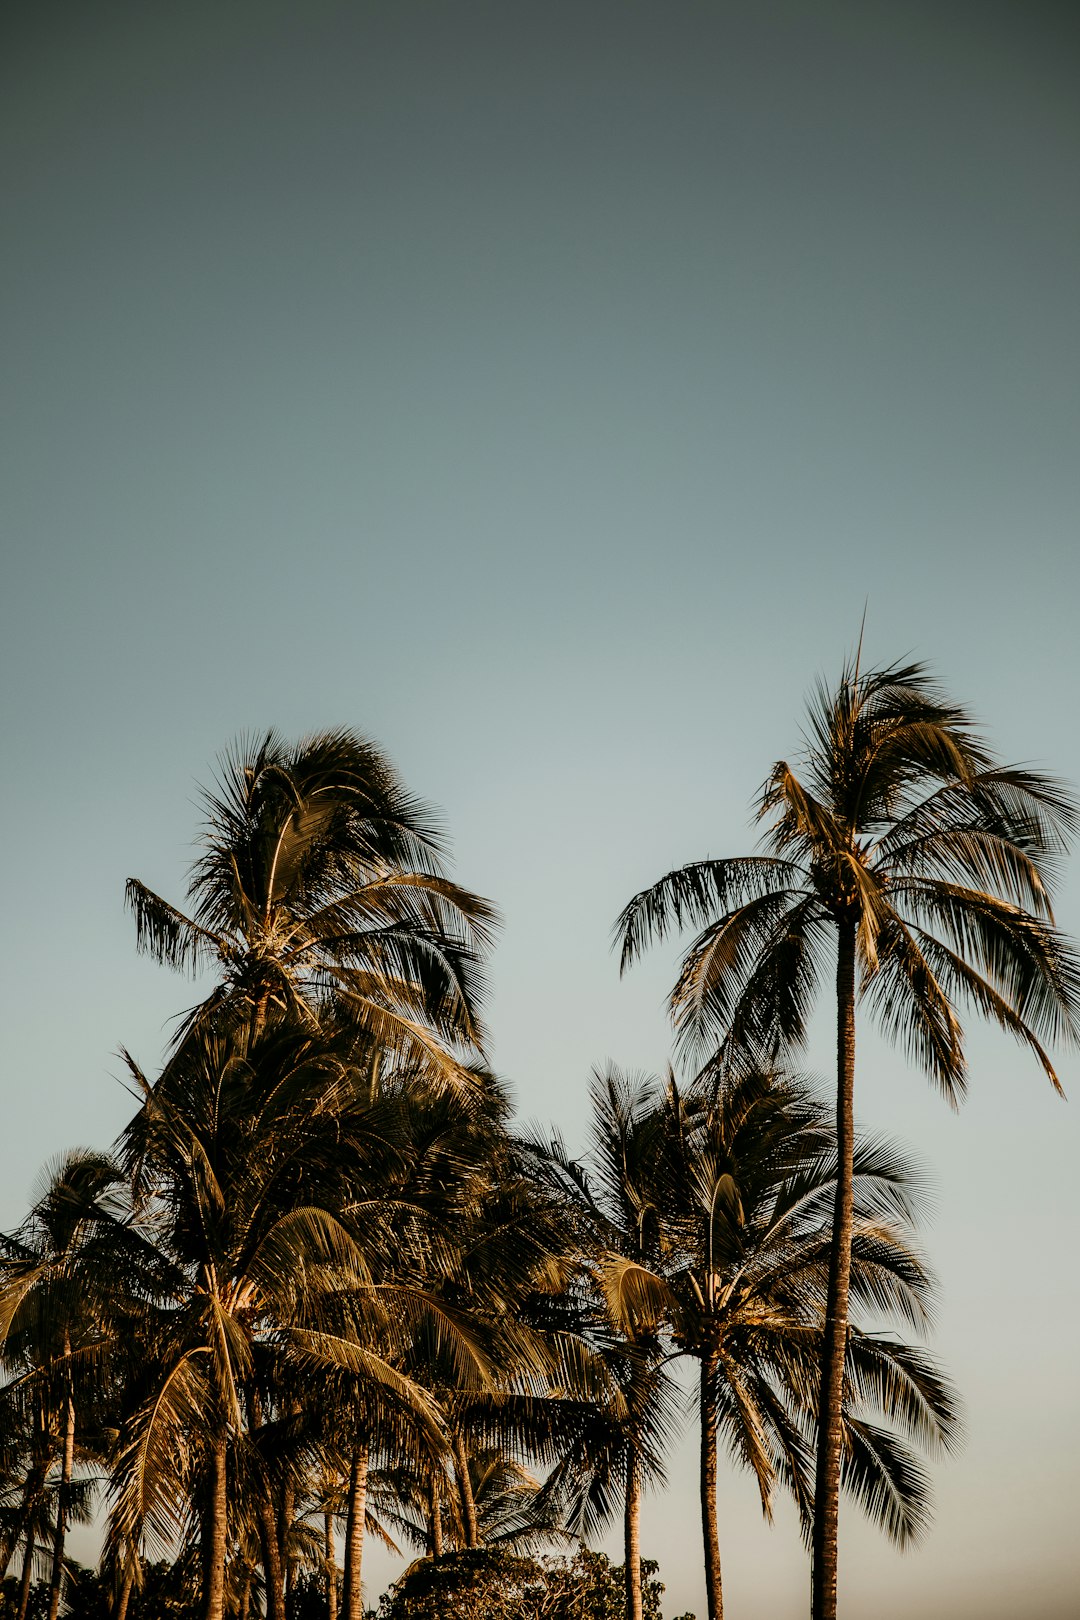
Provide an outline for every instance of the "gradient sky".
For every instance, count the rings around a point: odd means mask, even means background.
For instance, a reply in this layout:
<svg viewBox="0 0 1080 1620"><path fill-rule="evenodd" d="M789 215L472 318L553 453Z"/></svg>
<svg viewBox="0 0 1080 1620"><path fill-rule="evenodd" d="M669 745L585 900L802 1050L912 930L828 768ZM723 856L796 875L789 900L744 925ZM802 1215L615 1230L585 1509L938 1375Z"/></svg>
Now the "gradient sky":
<svg viewBox="0 0 1080 1620"><path fill-rule="evenodd" d="M1080 28L1071 5L579 0L31 6L7 10L0 83L4 753L2 989L6 1066L0 1224L21 1219L41 1163L71 1144L107 1144L131 1111L115 1053L122 1042L151 1068L192 987L135 955L122 884L132 874L179 901L197 827L196 787L239 731L353 726L382 742L413 788L443 807L461 880L497 900L506 921L492 968L493 1059L528 1119L555 1122L578 1141L592 1064L663 1065L675 951L659 953L620 984L607 942L613 917L632 892L687 858L749 849L748 802L773 761L797 748L805 695L819 672L835 676L867 603L867 657L924 656L984 720L998 749L1079 780L1077 599L1080 448ZM965 1396L968 1438L959 1457L934 1466L938 1523L918 1553L900 1557L848 1512L841 1569L845 1614L887 1620L1062 1620L1077 1612L1080 1062L1065 1056L1066 1105L1004 1037L974 1034L971 1098L957 1117L864 1028L858 1087L860 1118L905 1140L935 1188L926 1242L942 1281L938 1347ZM792 1620L806 1610L806 1562L788 1511L764 1530L749 1479L726 1475L719 1507L727 1600L734 1620ZM669 1613L704 1607L691 1438L673 1458L670 1492L648 1504L642 1544L668 1580ZM1080 932L1080 887L1073 867L1059 920ZM827 1074L831 1033L822 1019L807 1066ZM367 1572L374 1590L390 1568L373 1554Z"/></svg>

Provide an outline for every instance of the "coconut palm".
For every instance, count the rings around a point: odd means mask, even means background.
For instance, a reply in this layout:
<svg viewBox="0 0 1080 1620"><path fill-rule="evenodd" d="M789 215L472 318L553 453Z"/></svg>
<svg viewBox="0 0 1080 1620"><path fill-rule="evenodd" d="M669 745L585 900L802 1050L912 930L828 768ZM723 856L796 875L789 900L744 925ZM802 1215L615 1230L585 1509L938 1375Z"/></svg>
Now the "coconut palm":
<svg viewBox="0 0 1080 1620"><path fill-rule="evenodd" d="M121 1150L144 1226L158 1248L159 1274L144 1306L142 1387L133 1391L114 1471L112 1539L168 1551L186 1536L194 1517L203 1567L202 1606L207 1620L220 1620L225 1602L230 1500L252 1502L249 1518L259 1523L257 1483L265 1459L255 1442L262 1414L252 1411L251 1391L276 1387L265 1365L278 1354L310 1374L328 1369L412 1410L437 1439L441 1433L437 1404L396 1363L417 1322L448 1340L454 1331L444 1318L432 1329L417 1291L381 1282L370 1260L381 1236L373 1223L365 1245L343 1217L344 1192L397 1158L385 1110L368 1095L367 1079L325 1041L282 1023L255 1037L251 1027L203 1030L180 1047L153 1088L133 1069L145 1093L144 1105L122 1138Z"/></svg>
<svg viewBox="0 0 1080 1620"><path fill-rule="evenodd" d="M106 1387L106 1365L115 1346L131 1253L130 1237L119 1192L123 1181L118 1167L105 1155L78 1150L69 1152L47 1176L29 1216L17 1233L0 1240L0 1348L17 1387L31 1434L21 1529L32 1557L33 1533L29 1526L44 1495L53 1462L57 1470L48 1607L48 1620L56 1620L64 1582L66 1534L74 1515L86 1513L89 1487L75 1478L77 1465L88 1460L86 1437L101 1420L101 1400Z"/></svg>
<svg viewBox="0 0 1080 1620"><path fill-rule="evenodd" d="M292 748L273 732L224 756L217 790L204 794L203 852L195 863L189 885L189 912L181 911L134 879L127 881L127 902L135 916L138 947L179 970L213 967L220 979L208 999L190 1014L180 1032L236 1013L254 1018L256 1036L273 1013L289 1013L310 1025L328 1001L362 1028L386 1055L402 1056L453 1082L464 1079L459 1057L481 1046L479 952L487 941L495 914L487 903L450 881L442 870L443 842L429 809L409 794L376 746L347 731L318 733Z"/></svg>
<svg viewBox="0 0 1080 1620"><path fill-rule="evenodd" d="M548 1490L566 1496L568 1524L581 1535L590 1534L611 1515L621 1494L624 1541L624 1580L627 1620L642 1620L640 1521L642 1493L647 1484L663 1482L663 1455L678 1425L679 1393L669 1370L665 1299L651 1306L640 1291L632 1302L625 1296L614 1310L611 1296L590 1331L612 1377L614 1401L596 1402L549 1482ZM591 1117L588 1148L582 1159L571 1159L557 1134L546 1149L546 1159L568 1204L582 1215L581 1248L601 1275L622 1260L648 1269L660 1267L663 1243L662 1219L670 1202L665 1122L654 1080L625 1075L613 1065L593 1075L590 1091Z"/></svg>
<svg viewBox="0 0 1080 1620"><path fill-rule="evenodd" d="M282 1369L294 1382L295 1406L301 1426L318 1435L325 1460L336 1459L345 1525L342 1620L359 1620L364 1533L386 1519L388 1476L433 1479L450 1451L464 1455L470 1411L497 1363L501 1391L522 1363L522 1346L533 1348L527 1326L517 1322L493 1336L490 1317L520 1303L522 1280L549 1258L542 1210L524 1205L505 1169L504 1099L490 1077L477 1072L469 1098L423 1084L421 1076L400 1070L372 1075L365 1092L392 1125L394 1154L364 1166L345 1153L338 1182L324 1170L321 1183L365 1257L370 1288L380 1300L412 1306L396 1362L437 1407L454 1435L433 1430L429 1412L419 1415L399 1400L387 1400L347 1362L347 1348L357 1331L357 1300L346 1290L319 1302L322 1333L315 1338L324 1350L327 1325L334 1327L336 1369L316 1403L305 1388L303 1363ZM393 1340L393 1321L384 1318L382 1326Z"/></svg>
<svg viewBox="0 0 1080 1620"><path fill-rule="evenodd" d="M767 1075L745 1075L712 1097L683 1098L670 1080L663 1109L666 1166L654 1174L654 1185L668 1189L660 1214L662 1273L611 1254L601 1268L613 1318L665 1316L677 1350L697 1362L701 1506L708 1615L719 1620L723 1611L716 1503L719 1440L724 1440L734 1459L754 1475L767 1518L777 1483L791 1490L806 1531L812 1523L811 1459L835 1169L835 1142L823 1114L799 1085ZM927 1517L927 1487L909 1442L931 1447L948 1442L954 1424L953 1398L926 1353L898 1341L865 1334L853 1323L849 1338L843 1454L843 1482L890 1535L902 1545L918 1533ZM863 1146L856 1154L856 1231L853 1252L853 1297L859 1304L922 1325L930 1282L903 1231L912 1206L902 1166L886 1146Z"/></svg>
<svg viewBox="0 0 1080 1620"><path fill-rule="evenodd" d="M17 1373L0 1386L0 1581L7 1576L8 1568L33 1507L43 1491L50 1461L50 1437L47 1415L40 1399L40 1389L28 1390ZM9 1370L12 1366L13 1358L8 1354L3 1358Z"/></svg>
<svg viewBox="0 0 1080 1620"><path fill-rule="evenodd" d="M1076 821L1075 803L1059 784L1039 773L998 763L965 711L947 699L919 663L863 672L858 656L846 664L835 690L819 687L811 708L805 752L798 771L783 760L773 768L758 798L757 819L769 822L763 853L740 859L707 859L672 872L631 900L616 923L624 970L649 943L685 926L697 928L670 1001L683 1054L722 1065L746 1054L782 1059L803 1044L811 1005L830 960L834 963L837 1013L837 1128L840 1150L822 1363L813 1542L813 1620L833 1620L836 1608L838 1497L843 1446L843 1393L853 1226L855 1007L859 999L955 1103L963 1093L967 1069L958 1005L979 1012L1019 1038L1033 1053L1056 1089L1060 1085L1046 1045L1077 1036L1080 980L1076 957L1053 925L1051 890L1055 864Z"/></svg>
<svg viewBox="0 0 1080 1620"><path fill-rule="evenodd" d="M406 1207L390 1212L393 1223L423 1213L413 1246L416 1287L468 1333L489 1374L485 1383L465 1379L432 1332L415 1332L405 1367L438 1400L446 1425L445 1445L433 1447L419 1434L374 1432L371 1479L378 1515L392 1531L440 1558L449 1546L469 1551L496 1542L524 1549L562 1538L562 1527L532 1477L557 1457L590 1401L611 1382L581 1336L575 1311L566 1305L566 1282L579 1267L573 1233L562 1198L554 1198L529 1149L506 1135L506 1101L489 1077L477 1077L480 1103L465 1109L450 1095L392 1082L406 1096L411 1146Z"/></svg>

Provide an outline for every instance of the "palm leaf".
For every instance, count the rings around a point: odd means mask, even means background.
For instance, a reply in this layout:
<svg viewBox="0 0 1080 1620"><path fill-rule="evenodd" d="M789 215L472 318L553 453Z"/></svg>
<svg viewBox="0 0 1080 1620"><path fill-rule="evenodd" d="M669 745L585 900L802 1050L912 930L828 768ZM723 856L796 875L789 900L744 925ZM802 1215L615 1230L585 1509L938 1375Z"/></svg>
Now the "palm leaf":
<svg viewBox="0 0 1080 1620"><path fill-rule="evenodd" d="M696 862L668 874L656 884L634 896L618 917L614 928L615 943L621 942L620 972L624 971L641 953L647 944L663 940L670 931L690 926L700 928L710 923L718 911L722 912L796 883L802 874L788 862L763 855L729 860Z"/></svg>

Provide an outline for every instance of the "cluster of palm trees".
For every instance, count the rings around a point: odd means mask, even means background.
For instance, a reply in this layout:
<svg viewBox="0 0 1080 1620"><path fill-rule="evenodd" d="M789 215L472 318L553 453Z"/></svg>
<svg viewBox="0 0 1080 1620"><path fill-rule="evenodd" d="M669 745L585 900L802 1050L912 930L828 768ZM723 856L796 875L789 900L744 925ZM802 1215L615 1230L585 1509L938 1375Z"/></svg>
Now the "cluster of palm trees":
<svg viewBox="0 0 1080 1620"><path fill-rule="evenodd" d="M836 1615L837 1497L845 1486L900 1544L917 1534L929 1512L923 1454L955 1434L955 1397L916 1336L926 1323L932 1285L912 1236L917 1201L910 1172L889 1144L856 1138L853 1119L855 1001L859 996L953 1098L965 1080L959 1001L1017 1033L1058 1083L1045 1045L1076 1033L1080 975L1052 920L1049 880L1075 816L1070 798L1048 778L998 765L970 722L917 666L862 672L856 659L814 704L802 773L778 764L761 794L765 852L684 867L633 898L616 926L625 965L672 928L696 927L671 999L686 1080L595 1075L587 1152L513 1133L504 1094L484 1062L482 965L495 913L447 877L440 831L376 748L348 732L321 734L293 748L271 733L224 760L183 912L132 879L127 889L140 947L174 968L211 970L209 993L184 1016L161 1072L151 1080L128 1060L138 1110L111 1154L75 1152L52 1169L23 1227L1 1240L0 1551L23 1620L35 1571L46 1576L50 1620L64 1601L67 1530L103 1498L112 1615L135 1614L147 1565L168 1559L180 1612L285 1620L317 1579L329 1620L360 1620L363 1540L371 1533L437 1560L455 1549L529 1549L624 1518L627 1620L642 1620L639 1509L686 1403L678 1364L694 1366L708 1620L723 1614L715 1487L721 1445L754 1476L766 1514L778 1489L792 1493L812 1554L814 1620ZM820 976L833 964L838 1000L836 1116L793 1073Z"/></svg>

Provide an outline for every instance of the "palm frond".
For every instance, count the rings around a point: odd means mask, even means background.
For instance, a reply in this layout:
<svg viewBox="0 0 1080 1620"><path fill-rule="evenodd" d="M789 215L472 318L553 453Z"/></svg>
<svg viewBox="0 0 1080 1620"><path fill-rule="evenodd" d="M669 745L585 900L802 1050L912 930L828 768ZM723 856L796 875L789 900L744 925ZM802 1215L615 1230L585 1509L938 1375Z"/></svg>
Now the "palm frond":
<svg viewBox="0 0 1080 1620"><path fill-rule="evenodd" d="M895 900L921 924L935 925L963 958L983 974L1035 1034L1049 1040L1075 1044L1080 1038L1080 961L1069 941L1048 923L995 896L941 881L909 879L894 883Z"/></svg>
<svg viewBox="0 0 1080 1620"><path fill-rule="evenodd" d="M666 875L651 887L634 896L615 921L614 942L621 945L620 972L624 972L649 943L662 941L671 930L707 926L717 914L765 896L777 888L789 888L798 883L802 873L788 862L765 856L755 856L728 860L710 860L693 863Z"/></svg>
<svg viewBox="0 0 1080 1620"><path fill-rule="evenodd" d="M925 953L925 941L895 914L879 940L878 961L872 972L863 977L862 991L888 1038L901 1042L923 1069L937 1082L946 1098L955 1106L963 1094L966 1082L966 1060L961 1027L948 995L940 983Z"/></svg>
<svg viewBox="0 0 1080 1620"><path fill-rule="evenodd" d="M203 1366L207 1352L195 1350L182 1353L164 1373L152 1397L133 1413L124 1432L113 1475L110 1534L132 1544L145 1543L156 1556L168 1557L175 1549L189 1510L187 1476L192 1464L192 1439L202 1433L211 1407L211 1394Z"/></svg>
<svg viewBox="0 0 1080 1620"><path fill-rule="evenodd" d="M826 933L817 900L794 891L778 891L721 918L694 941L687 953L670 1000L679 1050L702 1061L719 1051L727 1059L740 1051L780 1058L802 1046L820 971L820 951Z"/></svg>
<svg viewBox="0 0 1080 1620"><path fill-rule="evenodd" d="M125 904L135 917L137 949L150 955L159 962L179 970L194 973L203 962L216 958L220 953L221 943L218 937L186 916L134 878L129 878L125 888Z"/></svg>
<svg viewBox="0 0 1080 1620"><path fill-rule="evenodd" d="M928 1476L909 1448L890 1431L850 1416L845 1426L841 1465L841 1484L860 1504L870 1520L902 1549L914 1544L927 1529L932 1514Z"/></svg>
<svg viewBox="0 0 1080 1620"><path fill-rule="evenodd" d="M851 1335L845 1375L853 1397L860 1406L875 1410L928 1453L954 1450L961 1437L960 1409L956 1392L935 1361L925 1349L883 1336L856 1332Z"/></svg>

